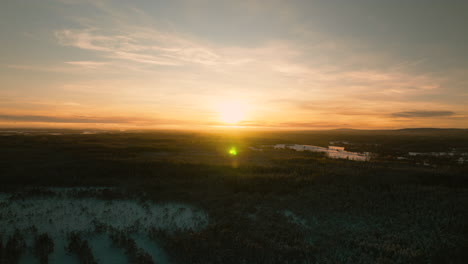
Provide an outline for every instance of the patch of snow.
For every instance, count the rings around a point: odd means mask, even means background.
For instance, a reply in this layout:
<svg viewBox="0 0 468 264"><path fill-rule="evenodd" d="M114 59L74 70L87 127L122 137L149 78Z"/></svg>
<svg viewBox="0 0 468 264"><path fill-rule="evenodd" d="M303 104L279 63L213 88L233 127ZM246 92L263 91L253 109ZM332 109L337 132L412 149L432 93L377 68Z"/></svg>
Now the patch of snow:
<svg viewBox="0 0 468 264"><path fill-rule="evenodd" d="M284 215L288 218L291 223L294 223L301 226L306 227L308 228L307 221L304 219L298 216L291 211L289 210L285 210L283 211L283 215Z"/></svg>
<svg viewBox="0 0 468 264"><path fill-rule="evenodd" d="M408 152L408 155L411 156L431 156L438 157L449 156L451 157L455 155L455 152L451 151L453 152Z"/></svg>
<svg viewBox="0 0 468 264"><path fill-rule="evenodd" d="M26 249L22 254L19 260L19 264L38 264L40 263L38 258L34 255L34 242L35 244L34 237L30 234L22 234L24 237L25 242L26 246Z"/></svg>
<svg viewBox="0 0 468 264"><path fill-rule="evenodd" d="M4 200L0 201L0 226L7 227L4 232L11 233L16 229L25 230L35 225L39 233L47 233L53 237L62 236L70 232L89 232L93 231L95 224L104 224L119 230L148 230L153 227L168 230L185 230L189 229L198 230L208 225L208 217L204 212L189 205L176 203L158 204L147 203L143 204L134 201L122 200L107 201L94 199L54 198L34 198L36 199L12 200L8 201Z"/></svg>
<svg viewBox="0 0 468 264"><path fill-rule="evenodd" d="M328 147L330 150L343 151L344 151L345 148L344 147L334 146L330 146Z"/></svg>
<svg viewBox="0 0 468 264"><path fill-rule="evenodd" d="M66 248L68 245L68 241L66 237L64 236L57 236L52 238L54 243L54 248L53 252L49 255L49 264L59 264L63 263L72 264L79 264L79 263L78 259L74 256L70 255L66 250Z"/></svg>
<svg viewBox="0 0 468 264"><path fill-rule="evenodd" d="M104 234L98 234L87 240L91 249L94 257L97 263L104 264L124 264L128 263L128 259L123 249L114 247L111 240L109 236Z"/></svg>
<svg viewBox="0 0 468 264"><path fill-rule="evenodd" d="M154 263L163 264L168 264L169 262L168 257L162 248L154 241L150 239L146 236L141 234L134 234L130 237L134 240L138 247L139 247L149 254L152 258L154 262Z"/></svg>
<svg viewBox="0 0 468 264"><path fill-rule="evenodd" d="M263 151L263 149L250 146L249 149L253 151Z"/></svg>

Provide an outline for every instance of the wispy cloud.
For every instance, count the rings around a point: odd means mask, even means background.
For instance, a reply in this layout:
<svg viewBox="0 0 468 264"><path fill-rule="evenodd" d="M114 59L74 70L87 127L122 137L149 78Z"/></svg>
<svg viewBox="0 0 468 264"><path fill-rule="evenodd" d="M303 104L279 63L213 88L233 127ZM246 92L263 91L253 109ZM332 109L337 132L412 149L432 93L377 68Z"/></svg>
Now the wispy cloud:
<svg viewBox="0 0 468 264"><path fill-rule="evenodd" d="M327 122L283 122L276 124L277 127L294 128L321 128L329 128L346 127L350 125L345 123Z"/></svg>
<svg viewBox="0 0 468 264"><path fill-rule="evenodd" d="M6 114L0 114L0 125L5 122L10 124L19 123L39 123L52 125L57 124L84 126L91 125L117 126L134 127L149 127L172 126L189 126L196 127L199 125L209 125L211 124L200 122L196 122L192 120L166 119L162 118L141 117L129 116L107 116L103 115L97 116L88 115L90 116L73 115L63 116L41 115Z"/></svg>
<svg viewBox="0 0 468 264"><path fill-rule="evenodd" d="M110 66L120 68L132 66L135 71L143 71L152 66L168 67L170 72L165 72L165 78L184 67L195 66L197 74L203 69L210 70L203 75L197 76L198 80L203 79L215 86L217 81L235 80L239 89L243 89L241 81L260 90L269 85L268 90L289 88L306 91L316 89L322 99L330 99L325 97L344 96L386 101L391 100L396 101L411 95L419 95L423 93L437 93L442 81L432 76L404 71L413 64L407 61L396 63L393 68L381 69L376 68L356 70L356 63L364 65L363 58L373 61L387 59L361 51L350 50L345 43L341 44L328 39L314 45L304 45L292 40L270 40L251 47L228 46L205 41L173 31L164 31L157 27L150 27L133 22L124 14L115 10L103 2L94 5L105 13L111 13L119 25L118 30L97 23L76 28L54 31L59 44L93 52L101 59L109 61L105 62L83 61L67 62L71 65L84 67L89 69ZM131 10L130 13L138 11L138 14L146 16L143 10ZM354 54L343 58L335 54ZM308 54L316 54L313 58L305 59ZM154 68L156 72L160 68Z"/></svg>
<svg viewBox="0 0 468 264"><path fill-rule="evenodd" d="M109 117L105 118L99 117L81 117L79 116L63 117L47 116L39 115L0 115L0 120L8 121L21 122L32 122L55 123L101 123L106 124L113 123L111 124L128 123L136 123L140 120L133 118L125 118Z"/></svg>
<svg viewBox="0 0 468 264"><path fill-rule="evenodd" d="M67 61L66 64L83 67L83 68L96 69L109 65L109 62L90 61Z"/></svg>
<svg viewBox="0 0 468 264"><path fill-rule="evenodd" d="M454 112L450 111L407 111L405 112L397 112L392 114L392 116L396 117L413 118L417 118L436 117L445 117L454 116L455 114Z"/></svg>
<svg viewBox="0 0 468 264"><path fill-rule="evenodd" d="M102 57L123 60L140 63L149 64L171 66L179 66L189 64L212 65L227 63L232 63L226 58L224 58L212 49L188 39L172 34L165 33L148 28L133 28L129 27L123 29L119 32L113 34L108 31L96 28L74 29L68 29L54 32L60 44L66 46L71 46L85 50L100 52Z"/></svg>

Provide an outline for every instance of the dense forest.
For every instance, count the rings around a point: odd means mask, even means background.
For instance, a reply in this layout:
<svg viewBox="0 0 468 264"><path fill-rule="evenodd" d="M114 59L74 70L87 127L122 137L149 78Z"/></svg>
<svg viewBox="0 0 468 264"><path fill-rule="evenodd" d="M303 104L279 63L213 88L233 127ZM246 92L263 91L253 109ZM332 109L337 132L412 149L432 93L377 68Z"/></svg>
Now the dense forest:
<svg viewBox="0 0 468 264"><path fill-rule="evenodd" d="M410 152L452 152L458 158L468 153L468 132L464 130L420 130L374 131L345 130L323 131L268 132L216 132L138 131L126 132L96 131L91 133L69 130L46 131L36 130L20 133L4 131L0 137L0 192L7 196L2 204L4 208L13 201L43 199L57 196L56 188L82 188L69 194L74 198L90 198L109 201L128 200L162 203L173 202L189 204L203 210L209 218L209 222L204 228L193 230L167 230L155 228L145 230L147 236L161 245L170 263L458 263L466 263L468 248L468 165L459 163L452 157L433 157L423 158L432 165L425 165L417 159L395 159ZM273 149L273 144L307 144L327 147L331 142L353 151L373 153L373 159L365 162L328 158L323 153L301 152L288 149ZM129 236L133 231L114 230L105 224L100 230L107 233L115 246L126 250L128 258L137 263L151 263L151 257L135 244ZM1 226L0 232L1 259L16 262L23 251L22 234ZM77 253L82 258L81 263L92 263L93 257L83 233L68 234L68 251ZM56 249L47 234L36 234L35 238L38 258L47 260L47 254ZM229 148L236 148L236 156L229 152Z"/></svg>

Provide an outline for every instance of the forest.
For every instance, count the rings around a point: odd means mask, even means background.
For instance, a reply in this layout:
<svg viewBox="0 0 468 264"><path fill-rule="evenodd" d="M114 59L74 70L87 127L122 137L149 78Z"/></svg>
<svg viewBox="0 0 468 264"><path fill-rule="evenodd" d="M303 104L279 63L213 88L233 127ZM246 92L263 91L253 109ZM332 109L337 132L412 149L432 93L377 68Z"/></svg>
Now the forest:
<svg viewBox="0 0 468 264"><path fill-rule="evenodd" d="M465 263L468 259L468 164L461 162L468 152L468 130L448 130L416 129L385 131L341 130L323 131L223 131L205 132L165 131L111 131L41 130L1 131L0 136L0 259L6 263L59 263L65 256L78 263L110 263L106 256L110 252L121 252L120 263L432 263ZM372 158L365 162L330 158L321 153L274 148L274 144L306 144L327 147L331 143L342 146L352 151L372 153ZM408 152L429 153L453 153L439 156L409 156ZM61 232L49 229L52 224Z"/></svg>

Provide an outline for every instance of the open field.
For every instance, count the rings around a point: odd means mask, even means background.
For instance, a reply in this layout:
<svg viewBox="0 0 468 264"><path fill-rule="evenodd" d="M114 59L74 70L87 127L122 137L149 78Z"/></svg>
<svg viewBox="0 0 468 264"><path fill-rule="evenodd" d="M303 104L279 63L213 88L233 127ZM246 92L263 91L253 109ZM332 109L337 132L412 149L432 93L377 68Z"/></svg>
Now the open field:
<svg viewBox="0 0 468 264"><path fill-rule="evenodd" d="M0 258L7 263L125 263L419 263L467 263L468 257L468 163L458 162L468 156L468 132L464 130L427 130L374 131L340 130L321 132L118 132L58 130L2 131L0 135ZM303 144L326 148L331 145L344 147L347 151L372 153L368 162L329 158L324 153L273 148L277 144ZM235 155L228 153L235 147Z"/></svg>

